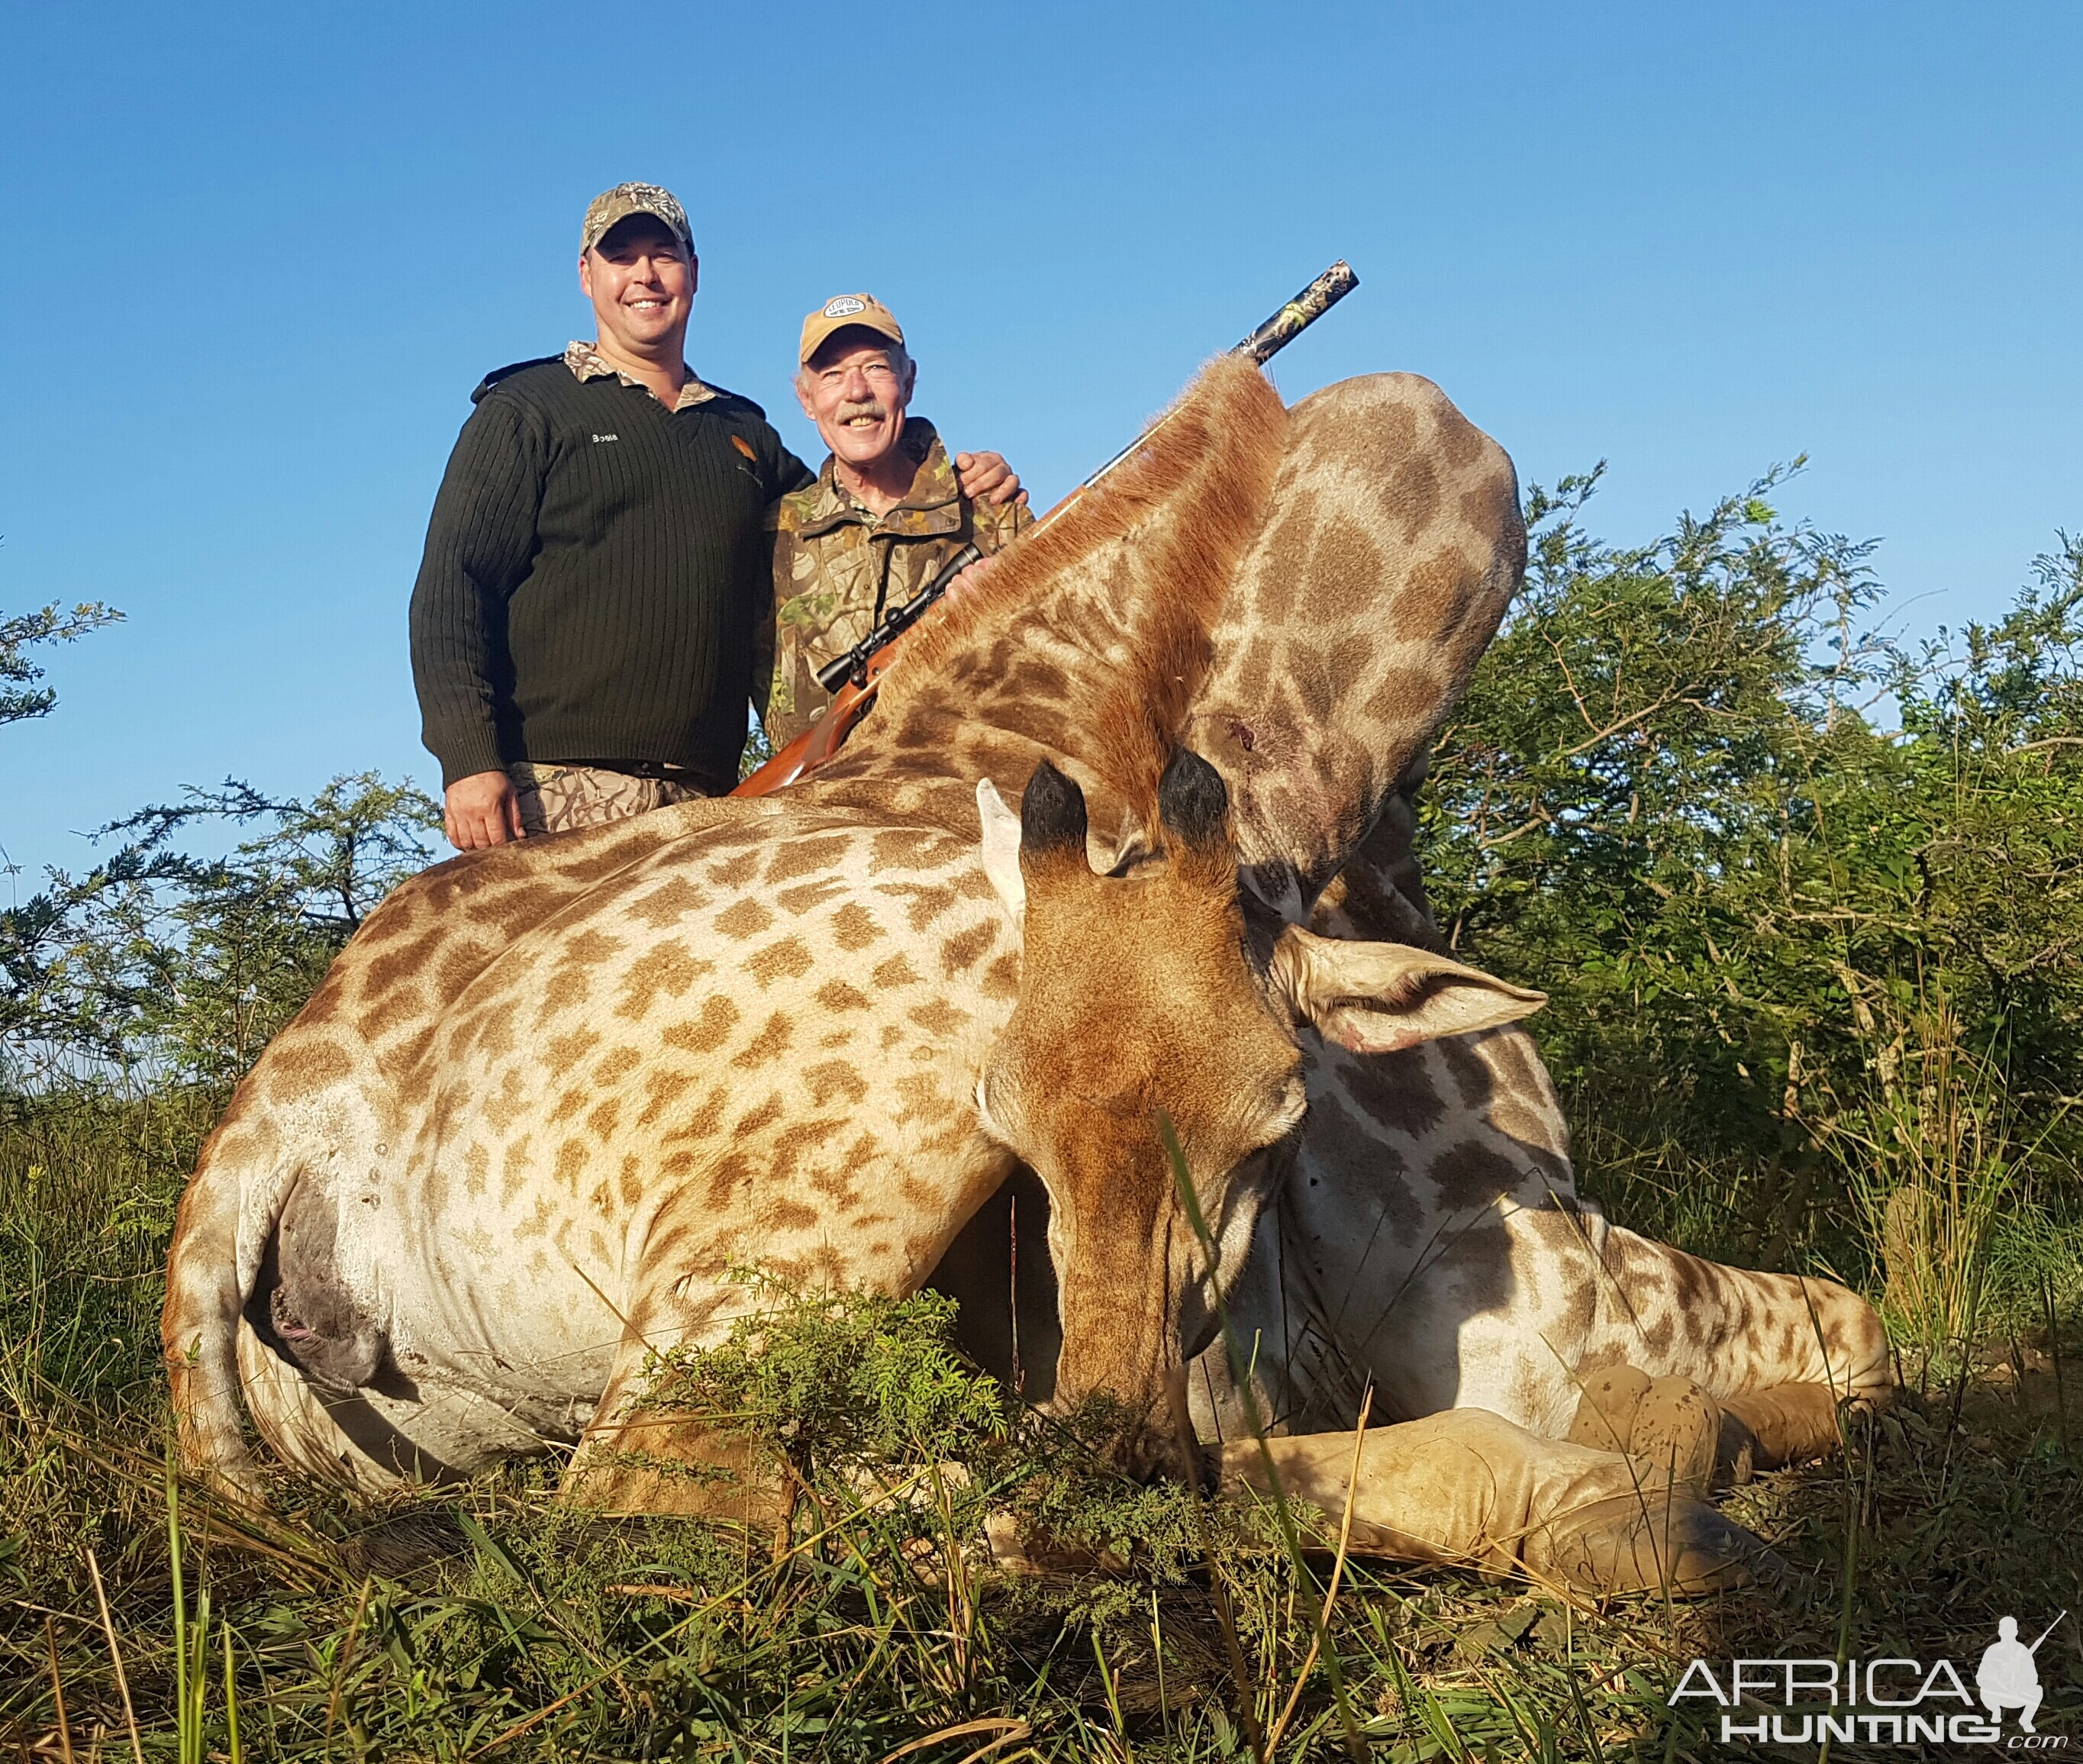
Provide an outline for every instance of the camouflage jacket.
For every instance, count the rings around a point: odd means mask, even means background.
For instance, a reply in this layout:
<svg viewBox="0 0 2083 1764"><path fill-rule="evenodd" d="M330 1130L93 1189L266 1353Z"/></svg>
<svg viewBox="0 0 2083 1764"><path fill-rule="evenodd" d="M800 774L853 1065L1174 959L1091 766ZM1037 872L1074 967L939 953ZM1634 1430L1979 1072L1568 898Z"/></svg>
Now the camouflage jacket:
<svg viewBox="0 0 2083 1764"><path fill-rule="evenodd" d="M911 488L901 502L879 518L835 481L833 459L827 455L815 484L778 499L768 517L775 529L773 627L755 679L771 677L763 717L767 733L777 748L809 726L830 700L815 679L815 669L843 653L869 632L885 609L911 599L967 543L988 555L996 552L1034 519L1026 506L977 506L961 493L953 463L929 421L907 418L900 445L918 463Z"/></svg>

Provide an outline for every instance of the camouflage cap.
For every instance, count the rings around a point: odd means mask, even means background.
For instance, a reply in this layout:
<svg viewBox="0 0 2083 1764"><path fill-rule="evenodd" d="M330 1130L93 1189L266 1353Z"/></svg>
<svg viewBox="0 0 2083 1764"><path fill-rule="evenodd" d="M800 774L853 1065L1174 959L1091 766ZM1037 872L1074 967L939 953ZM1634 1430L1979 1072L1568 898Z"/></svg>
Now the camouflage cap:
<svg viewBox="0 0 2083 1764"><path fill-rule="evenodd" d="M657 185L639 182L620 184L594 198L587 209L582 226L581 254L592 250L613 226L632 216L647 215L659 220L677 237L691 257L695 250L690 226L683 206L670 192Z"/></svg>
<svg viewBox="0 0 2083 1764"><path fill-rule="evenodd" d="M805 318L799 349L799 363L806 365L824 342L839 330L857 327L873 332L903 347L905 340L901 327L889 311L872 296L864 293L837 295Z"/></svg>

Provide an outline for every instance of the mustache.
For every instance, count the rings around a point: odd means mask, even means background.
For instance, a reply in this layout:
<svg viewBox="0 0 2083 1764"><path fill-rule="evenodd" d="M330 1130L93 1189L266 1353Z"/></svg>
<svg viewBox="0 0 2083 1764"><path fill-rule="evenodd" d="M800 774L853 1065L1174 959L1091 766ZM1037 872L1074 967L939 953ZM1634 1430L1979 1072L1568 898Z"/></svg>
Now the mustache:
<svg viewBox="0 0 2083 1764"><path fill-rule="evenodd" d="M879 400L871 400L862 403L842 404L835 412L833 421L843 424L858 417L864 417L879 421L889 415L886 405Z"/></svg>

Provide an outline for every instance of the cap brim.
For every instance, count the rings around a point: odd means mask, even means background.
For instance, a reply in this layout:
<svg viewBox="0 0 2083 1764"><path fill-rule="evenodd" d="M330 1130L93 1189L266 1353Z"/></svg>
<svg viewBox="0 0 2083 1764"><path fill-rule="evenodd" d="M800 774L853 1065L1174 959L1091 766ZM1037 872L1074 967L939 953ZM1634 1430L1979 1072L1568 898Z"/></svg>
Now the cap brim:
<svg viewBox="0 0 2083 1764"><path fill-rule="evenodd" d="M678 242L683 251L691 256L694 249L691 239L681 231L669 217L651 209L634 208L618 216L582 243L582 253L594 249L617 227L632 220L642 218L653 221Z"/></svg>
<svg viewBox="0 0 2083 1764"><path fill-rule="evenodd" d="M857 329L868 331L902 347L904 342L900 332L863 312L830 319L821 315L805 327L799 351L799 365L805 366L830 337L843 330Z"/></svg>

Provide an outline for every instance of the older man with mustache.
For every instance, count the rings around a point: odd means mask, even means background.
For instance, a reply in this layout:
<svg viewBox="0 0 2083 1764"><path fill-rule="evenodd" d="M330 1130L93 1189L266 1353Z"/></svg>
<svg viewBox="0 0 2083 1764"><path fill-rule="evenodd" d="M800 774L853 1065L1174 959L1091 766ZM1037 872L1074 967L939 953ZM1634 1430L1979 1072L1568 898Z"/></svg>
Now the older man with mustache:
<svg viewBox="0 0 2083 1764"><path fill-rule="evenodd" d="M596 823L733 788L751 709L766 698L764 628L771 612L766 515L777 499L814 483L752 402L698 379L682 353L699 271L684 209L658 185L627 183L596 197L583 222L578 278L598 323L596 339L492 374L479 387L437 498L411 611L412 661L426 745L442 764L447 835L460 850ZM998 456L963 456L967 495L1013 497L1019 487Z"/></svg>
<svg viewBox="0 0 2083 1764"><path fill-rule="evenodd" d="M798 400L830 451L814 483L780 497L769 518L775 528L772 683L766 701L765 729L777 748L810 725L830 698L816 682L816 670L857 645L887 610L912 599L965 546L973 544L989 558L1033 521L1023 493L997 501L975 495L966 470L971 455L949 456L930 421L906 415L917 376L901 327L887 307L868 294L837 295L805 318L799 345Z"/></svg>

